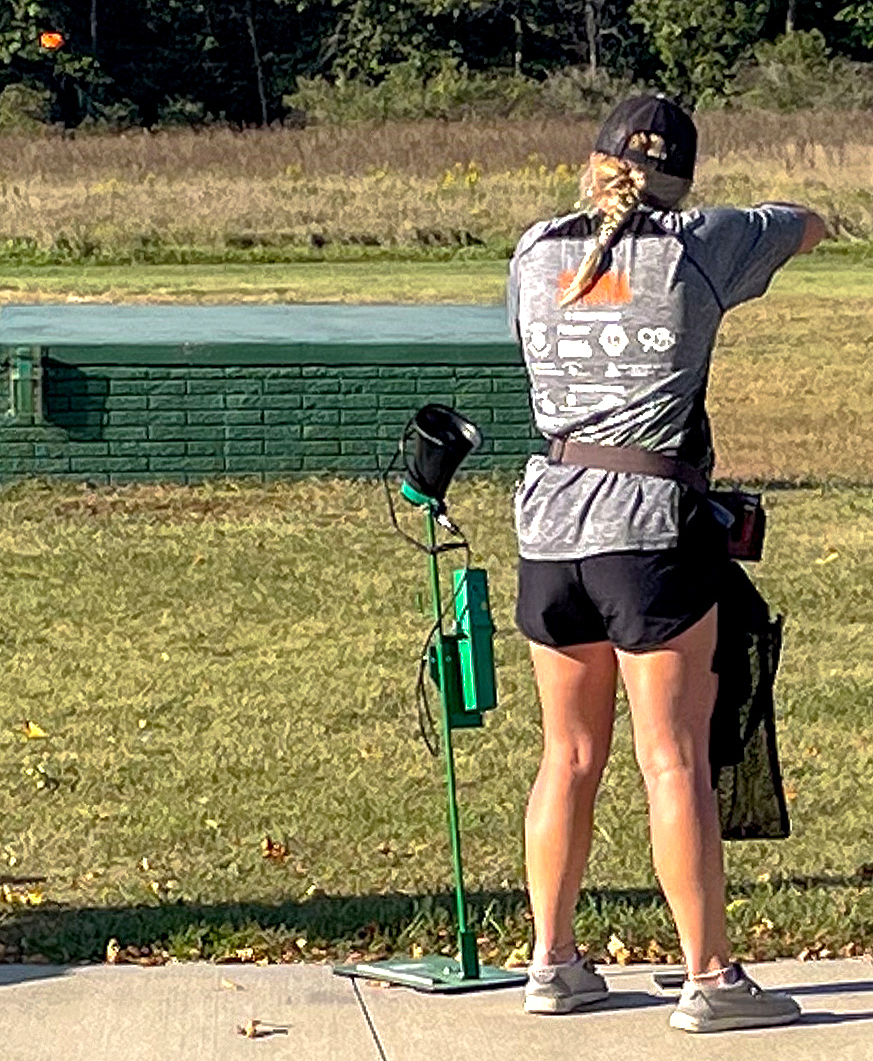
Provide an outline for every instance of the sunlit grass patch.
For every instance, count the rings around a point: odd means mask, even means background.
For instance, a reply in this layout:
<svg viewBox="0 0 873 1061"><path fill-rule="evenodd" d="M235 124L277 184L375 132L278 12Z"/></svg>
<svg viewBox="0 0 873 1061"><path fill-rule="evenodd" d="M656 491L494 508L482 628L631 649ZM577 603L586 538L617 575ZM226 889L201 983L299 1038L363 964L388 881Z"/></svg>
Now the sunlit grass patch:
<svg viewBox="0 0 873 1061"><path fill-rule="evenodd" d="M233 957L238 950L274 960L454 945L442 767L417 739L413 692L419 649L430 623L422 559L389 529L381 489L373 481L309 480L265 486L240 483L102 490L30 484L7 488L0 507L4 628L0 640L0 876L18 897L39 886L39 902L0 896L0 937L14 959L23 950L64 958L101 957L110 938L179 957ZM867 490L778 491L768 495L772 529L764 562L754 573L775 608L787 615L786 648L778 695L783 766L796 833L788 842L733 845L729 857L732 928L740 951L761 956L872 944L862 884L871 846L868 727L872 676L865 655L873 612L869 599L873 510ZM525 645L513 625L514 569L509 477L473 477L452 486L451 505L491 580L500 703L482 731L458 734L457 757L466 871L483 948L497 960L524 951L530 927L525 913L521 823L539 752L538 708ZM634 956L675 954L675 940L649 864L645 803L633 759L626 708L621 707L613 756L600 797L591 873L579 909L579 929L603 955L614 932ZM402 514L416 532L416 513Z"/></svg>

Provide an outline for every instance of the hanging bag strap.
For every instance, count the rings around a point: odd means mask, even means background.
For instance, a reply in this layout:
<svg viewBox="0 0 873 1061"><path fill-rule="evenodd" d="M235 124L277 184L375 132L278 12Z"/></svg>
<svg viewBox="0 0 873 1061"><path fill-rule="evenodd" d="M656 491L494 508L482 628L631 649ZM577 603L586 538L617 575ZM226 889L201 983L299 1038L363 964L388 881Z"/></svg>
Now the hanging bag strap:
<svg viewBox="0 0 873 1061"><path fill-rule="evenodd" d="M553 438L548 446L548 458L551 462L577 465L611 471L654 476L678 481L702 494L706 494L708 487L706 476L698 469L687 463L637 446L613 446L579 442L573 439Z"/></svg>

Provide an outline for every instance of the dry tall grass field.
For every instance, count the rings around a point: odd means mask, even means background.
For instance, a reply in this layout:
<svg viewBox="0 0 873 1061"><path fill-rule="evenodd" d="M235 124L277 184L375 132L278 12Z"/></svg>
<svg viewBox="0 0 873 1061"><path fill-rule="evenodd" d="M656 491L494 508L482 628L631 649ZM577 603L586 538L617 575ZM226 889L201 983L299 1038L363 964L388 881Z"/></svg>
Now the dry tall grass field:
<svg viewBox="0 0 873 1061"><path fill-rule="evenodd" d="M222 260L252 253L267 259L314 253L338 246L413 248L485 244L505 249L534 219L571 209L577 195L579 169L593 141L596 124L583 121L521 121L446 123L436 121L337 128L193 131L0 138L0 256L11 259L168 261L185 248ZM858 113L786 115L712 112L700 116L701 158L693 201L746 204L766 198L801 200L822 212L842 240L873 239L873 114Z"/></svg>

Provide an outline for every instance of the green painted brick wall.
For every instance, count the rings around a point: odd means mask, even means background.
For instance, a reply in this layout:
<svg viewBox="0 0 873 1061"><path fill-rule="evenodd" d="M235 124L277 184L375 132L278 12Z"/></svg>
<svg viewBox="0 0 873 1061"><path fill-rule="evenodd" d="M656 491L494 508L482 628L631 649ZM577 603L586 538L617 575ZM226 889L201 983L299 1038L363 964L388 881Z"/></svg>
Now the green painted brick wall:
<svg viewBox="0 0 873 1061"><path fill-rule="evenodd" d="M485 440L480 451L465 462L465 470L517 469L542 443L532 426L526 378L520 364L408 365L244 365L174 367L72 364L47 357L43 360L42 423L0 421L0 478L63 476L102 484L162 480L193 482L216 476L254 476L264 480L318 473L373 475L392 458L405 423L420 406L433 401L454 406L478 424Z"/></svg>

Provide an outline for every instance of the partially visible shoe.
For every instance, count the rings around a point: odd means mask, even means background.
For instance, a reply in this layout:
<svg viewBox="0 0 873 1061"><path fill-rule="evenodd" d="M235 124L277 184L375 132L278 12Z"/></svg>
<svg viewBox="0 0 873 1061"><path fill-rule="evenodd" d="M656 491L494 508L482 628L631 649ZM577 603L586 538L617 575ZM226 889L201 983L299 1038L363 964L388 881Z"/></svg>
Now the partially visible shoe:
<svg viewBox="0 0 873 1061"><path fill-rule="evenodd" d="M567 1013L596 1003L606 998L608 993L606 982L602 976L595 972L593 962L589 957L578 957L569 963L545 966L529 971L525 992L524 1008L526 1012L540 1014L558 1014Z"/></svg>
<svg viewBox="0 0 873 1061"><path fill-rule="evenodd" d="M733 963L735 982L726 985L710 986L688 980L684 984L678 1004L670 1018L670 1026L692 1033L715 1032L736 1029L761 1027L788 1024L797 1020L801 1014L800 1006L788 994L765 990L748 977L740 966Z"/></svg>

